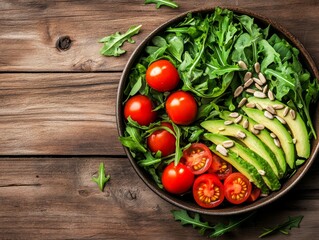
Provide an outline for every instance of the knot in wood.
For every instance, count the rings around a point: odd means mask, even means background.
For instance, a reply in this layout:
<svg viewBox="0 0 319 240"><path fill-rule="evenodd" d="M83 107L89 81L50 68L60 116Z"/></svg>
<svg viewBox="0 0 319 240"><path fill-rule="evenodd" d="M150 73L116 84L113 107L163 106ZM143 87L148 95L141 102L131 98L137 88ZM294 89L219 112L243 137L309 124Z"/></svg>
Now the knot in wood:
<svg viewBox="0 0 319 240"><path fill-rule="evenodd" d="M56 42L56 48L61 51L65 51L69 49L70 49L72 42L72 41L69 36L61 36L61 38L60 36Z"/></svg>

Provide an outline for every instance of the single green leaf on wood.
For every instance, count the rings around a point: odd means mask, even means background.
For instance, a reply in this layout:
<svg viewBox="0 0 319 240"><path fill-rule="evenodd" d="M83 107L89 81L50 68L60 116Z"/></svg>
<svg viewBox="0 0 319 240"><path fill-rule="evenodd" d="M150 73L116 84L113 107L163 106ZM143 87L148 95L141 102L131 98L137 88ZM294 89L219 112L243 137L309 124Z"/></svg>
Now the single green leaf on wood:
<svg viewBox="0 0 319 240"><path fill-rule="evenodd" d="M99 40L99 42L104 44L100 51L101 54L107 56L119 56L127 52L120 47L127 41L131 43L132 43L136 42L131 38L135 35L138 34L142 25L137 25L139 26L132 26L128 29L126 33L122 34L119 32L114 33Z"/></svg>
<svg viewBox="0 0 319 240"><path fill-rule="evenodd" d="M93 177L92 180L93 181L98 184L100 190L103 191L105 184L109 181L110 177L110 175L105 176L105 170L104 163L100 163L98 174L98 177Z"/></svg>
<svg viewBox="0 0 319 240"><path fill-rule="evenodd" d="M267 236L271 234L273 234L277 232L280 232L284 234L288 234L290 229L295 228L299 228L300 226L300 224L303 218L303 216L298 216L294 217L289 217L287 221L274 227L269 229L265 229L264 233L263 233L258 237L261 238Z"/></svg>
<svg viewBox="0 0 319 240"><path fill-rule="evenodd" d="M177 8L180 6L177 3L172 0L145 0L144 4L149 4L153 3L156 4L156 8L160 8L161 6L165 6L173 8Z"/></svg>

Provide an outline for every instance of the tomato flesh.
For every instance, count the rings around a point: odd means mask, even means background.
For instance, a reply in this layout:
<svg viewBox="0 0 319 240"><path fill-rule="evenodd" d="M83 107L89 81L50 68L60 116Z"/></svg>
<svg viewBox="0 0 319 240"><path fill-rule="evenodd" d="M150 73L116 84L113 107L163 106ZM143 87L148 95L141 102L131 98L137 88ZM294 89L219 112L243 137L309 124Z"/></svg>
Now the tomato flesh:
<svg viewBox="0 0 319 240"><path fill-rule="evenodd" d="M140 125L142 125L146 126L155 121L157 115L153 108L153 104L150 98L147 97L143 95L137 95L132 97L126 102L126 103L124 107L124 115L127 120L129 116L130 117Z"/></svg>
<svg viewBox="0 0 319 240"><path fill-rule="evenodd" d="M194 175L190 170L188 167L181 163L178 163L175 167L174 162L171 162L164 170L162 176L162 183L165 190L173 194L181 194L186 192L192 187L194 180Z"/></svg>
<svg viewBox="0 0 319 240"><path fill-rule="evenodd" d="M166 111L169 117L175 124L184 125L188 125L192 123L195 119L197 115L197 108L198 110L197 104L195 99L190 93L183 91L179 91L172 93L168 98L165 104Z"/></svg>
<svg viewBox="0 0 319 240"><path fill-rule="evenodd" d="M236 172L231 174L226 178L224 182L225 192L225 196L228 201L234 204L240 204L246 201L251 193L252 187L252 186L249 180L242 174L238 172Z"/></svg>
<svg viewBox="0 0 319 240"><path fill-rule="evenodd" d="M167 60L158 60L154 62L148 67L148 68L146 72L146 81L150 87L160 92L170 91L174 89L178 84L180 80L178 72L174 65L169 61Z"/></svg>
<svg viewBox="0 0 319 240"><path fill-rule="evenodd" d="M183 158L182 160L186 166L187 165L190 168L195 175L197 175L201 174L205 172L210 168L212 161L212 154L208 147L204 144L200 143L193 143L192 145L183 152Z"/></svg>
<svg viewBox="0 0 319 240"><path fill-rule="evenodd" d="M212 162L210 168L208 169L208 173L215 173L221 181L227 178L232 172L232 165L230 164L226 161L221 158L217 155L213 153L212 154Z"/></svg>
<svg viewBox="0 0 319 240"><path fill-rule="evenodd" d="M161 129L153 132L147 139L147 144L150 150L155 153L159 151L161 151L161 156L164 157L169 155L175 152L175 144L176 140L175 136L166 130L165 129ZM161 125L170 128L173 132L173 128L171 124L167 122L162 122Z"/></svg>
<svg viewBox="0 0 319 240"><path fill-rule="evenodd" d="M195 200L198 205L204 208L212 208L216 207L222 203L224 199L224 189L223 185L216 175L212 174L203 174L196 178L196 179L193 186L193 196Z"/></svg>
<svg viewBox="0 0 319 240"><path fill-rule="evenodd" d="M261 189L257 188L256 186L252 184L252 189L251 193L246 201L251 203L252 202L256 201L260 196L261 194Z"/></svg>

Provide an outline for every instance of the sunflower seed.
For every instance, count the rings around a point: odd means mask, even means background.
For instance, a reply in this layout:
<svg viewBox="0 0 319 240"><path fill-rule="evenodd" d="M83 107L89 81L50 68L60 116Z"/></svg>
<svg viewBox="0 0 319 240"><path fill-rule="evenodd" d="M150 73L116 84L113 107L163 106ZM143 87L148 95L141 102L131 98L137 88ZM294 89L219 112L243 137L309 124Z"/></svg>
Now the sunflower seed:
<svg viewBox="0 0 319 240"><path fill-rule="evenodd" d="M276 113L275 109L271 106L269 104L266 108L266 110L270 112L271 114L275 115Z"/></svg>
<svg viewBox="0 0 319 240"><path fill-rule="evenodd" d="M277 138L276 134L275 134L272 132L271 131L270 136L273 138Z"/></svg>
<svg viewBox="0 0 319 240"><path fill-rule="evenodd" d="M221 154L225 156L229 155L227 154L228 152L228 150L224 147L222 145L218 144L216 147L216 150Z"/></svg>
<svg viewBox="0 0 319 240"><path fill-rule="evenodd" d="M259 71L258 77L262 83L263 84L265 84L267 81L264 75L260 72Z"/></svg>
<svg viewBox="0 0 319 240"><path fill-rule="evenodd" d="M274 117L271 113L266 110L264 113L265 114L263 115L269 119L273 119Z"/></svg>
<svg viewBox="0 0 319 240"><path fill-rule="evenodd" d="M246 134L244 132L240 131L238 131L236 135L238 138L244 139L246 136Z"/></svg>
<svg viewBox="0 0 319 240"><path fill-rule="evenodd" d="M252 94L253 94L257 91L256 90L249 88L245 90L247 91L245 92Z"/></svg>
<svg viewBox="0 0 319 240"><path fill-rule="evenodd" d="M266 94L268 90L268 85L265 85L262 91L262 92Z"/></svg>
<svg viewBox="0 0 319 240"><path fill-rule="evenodd" d="M286 106L283 112L283 116L286 117L289 111L289 108L287 107Z"/></svg>
<svg viewBox="0 0 319 240"><path fill-rule="evenodd" d="M256 104L251 102L250 102L246 104L246 107L249 108L255 108Z"/></svg>
<svg viewBox="0 0 319 240"><path fill-rule="evenodd" d="M236 118L240 115L239 114L238 112L233 112L229 114L229 117Z"/></svg>
<svg viewBox="0 0 319 240"><path fill-rule="evenodd" d="M240 108L247 102L247 98L243 98L243 100L242 98L238 105L238 108Z"/></svg>
<svg viewBox="0 0 319 240"><path fill-rule="evenodd" d="M234 121L234 123L238 124L242 119L242 115L239 115Z"/></svg>
<svg viewBox="0 0 319 240"><path fill-rule="evenodd" d="M258 103L256 103L256 105L257 109L262 110L263 110L262 106Z"/></svg>
<svg viewBox="0 0 319 240"><path fill-rule="evenodd" d="M254 82L252 78L251 78L245 82L244 87L245 88L247 88Z"/></svg>
<svg viewBox="0 0 319 240"><path fill-rule="evenodd" d="M295 120L296 116L296 112L292 109L290 109L289 113L293 120Z"/></svg>
<svg viewBox="0 0 319 240"><path fill-rule="evenodd" d="M243 91L243 87L241 86L237 87L237 88L234 93L234 97L238 97Z"/></svg>
<svg viewBox="0 0 319 240"><path fill-rule="evenodd" d="M254 65L255 72L258 73L260 72L260 63L258 62L257 61Z"/></svg>
<svg viewBox="0 0 319 240"><path fill-rule="evenodd" d="M230 148L234 146L234 142L231 140L226 140L228 141L224 141L222 144L222 146L226 148Z"/></svg>
<svg viewBox="0 0 319 240"><path fill-rule="evenodd" d="M249 124L248 120L246 118L243 123L243 126L246 130L248 128Z"/></svg>
<svg viewBox="0 0 319 240"><path fill-rule="evenodd" d="M254 77L253 79L255 82L256 83L260 85L261 87L263 85L262 81L258 78Z"/></svg>
<svg viewBox="0 0 319 240"><path fill-rule="evenodd" d="M262 193L261 192L260 197L267 197L269 195L266 193Z"/></svg>
<svg viewBox="0 0 319 240"><path fill-rule="evenodd" d="M220 131L224 131L226 129L223 127L219 127L218 130Z"/></svg>
<svg viewBox="0 0 319 240"><path fill-rule="evenodd" d="M284 108L284 105L280 104L274 104L273 107L275 110L280 110Z"/></svg>
<svg viewBox="0 0 319 240"><path fill-rule="evenodd" d="M251 131L254 135L258 135L260 132L260 131L256 129L252 129Z"/></svg>
<svg viewBox="0 0 319 240"><path fill-rule="evenodd" d="M272 101L275 100L273 92L270 90L268 90L268 94L267 94L269 99Z"/></svg>
<svg viewBox="0 0 319 240"><path fill-rule="evenodd" d="M260 169L259 171L258 169L258 173L263 176L267 173L265 171Z"/></svg>
<svg viewBox="0 0 319 240"><path fill-rule="evenodd" d="M224 122L224 125L229 125L233 124L233 121L228 120Z"/></svg>
<svg viewBox="0 0 319 240"><path fill-rule="evenodd" d="M280 142L276 137L274 140L275 145L280 148L281 146Z"/></svg>
<svg viewBox="0 0 319 240"><path fill-rule="evenodd" d="M266 97L265 93L264 93L260 91L256 91L255 93L254 91L254 97L261 98L266 98Z"/></svg>
<svg viewBox="0 0 319 240"><path fill-rule="evenodd" d="M264 125L260 124L255 124L254 127L254 129L258 130L262 130L266 127Z"/></svg>
<svg viewBox="0 0 319 240"><path fill-rule="evenodd" d="M246 72L244 76L244 82L246 82L252 77L252 73L250 72Z"/></svg>
<svg viewBox="0 0 319 240"><path fill-rule="evenodd" d="M242 60L238 61L238 63L239 67L243 69L243 70L247 70L248 69L246 63L243 61Z"/></svg>
<svg viewBox="0 0 319 240"><path fill-rule="evenodd" d="M258 90L263 91L263 89L259 84L255 83L255 86Z"/></svg>
<svg viewBox="0 0 319 240"><path fill-rule="evenodd" d="M283 124L286 124L286 121L282 118L278 116L274 116Z"/></svg>
<svg viewBox="0 0 319 240"><path fill-rule="evenodd" d="M294 144L298 143L297 142L297 139L295 138L292 139Z"/></svg>

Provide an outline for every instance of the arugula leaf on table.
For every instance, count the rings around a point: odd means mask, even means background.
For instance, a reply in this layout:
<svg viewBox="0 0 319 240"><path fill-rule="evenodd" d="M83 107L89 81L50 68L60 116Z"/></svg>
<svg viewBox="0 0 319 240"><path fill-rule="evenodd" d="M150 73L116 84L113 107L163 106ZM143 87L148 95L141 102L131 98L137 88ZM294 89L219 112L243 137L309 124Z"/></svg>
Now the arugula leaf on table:
<svg viewBox="0 0 319 240"><path fill-rule="evenodd" d="M177 8L180 6L172 0L145 0L145 2L143 3L148 4L155 3L157 9L161 7L161 6L165 6L173 8Z"/></svg>
<svg viewBox="0 0 319 240"><path fill-rule="evenodd" d="M110 175L105 176L105 170L104 163L100 163L98 174L98 177L93 177L92 180L93 181L98 184L100 190L103 192L104 187L107 182L109 181L110 177Z"/></svg>
<svg viewBox="0 0 319 240"><path fill-rule="evenodd" d="M104 43L104 44L100 51L101 54L107 56L119 56L125 53L126 51L122 49L121 48L125 41L128 41L130 43L135 43L135 41L131 38L135 35L138 34L142 25L137 25L139 26L132 26L128 29L126 33L122 34L119 32L117 32L111 35L105 37L99 40L100 43Z"/></svg>
<svg viewBox="0 0 319 240"><path fill-rule="evenodd" d="M297 216L295 217L289 217L288 221L287 221L282 224L276 226L276 227L269 229L265 229L265 232L260 235L259 238L261 238L271 234L273 234L279 231L280 232L287 235L290 232L287 232L293 228L299 228L300 226L300 224L303 218L303 216Z"/></svg>

